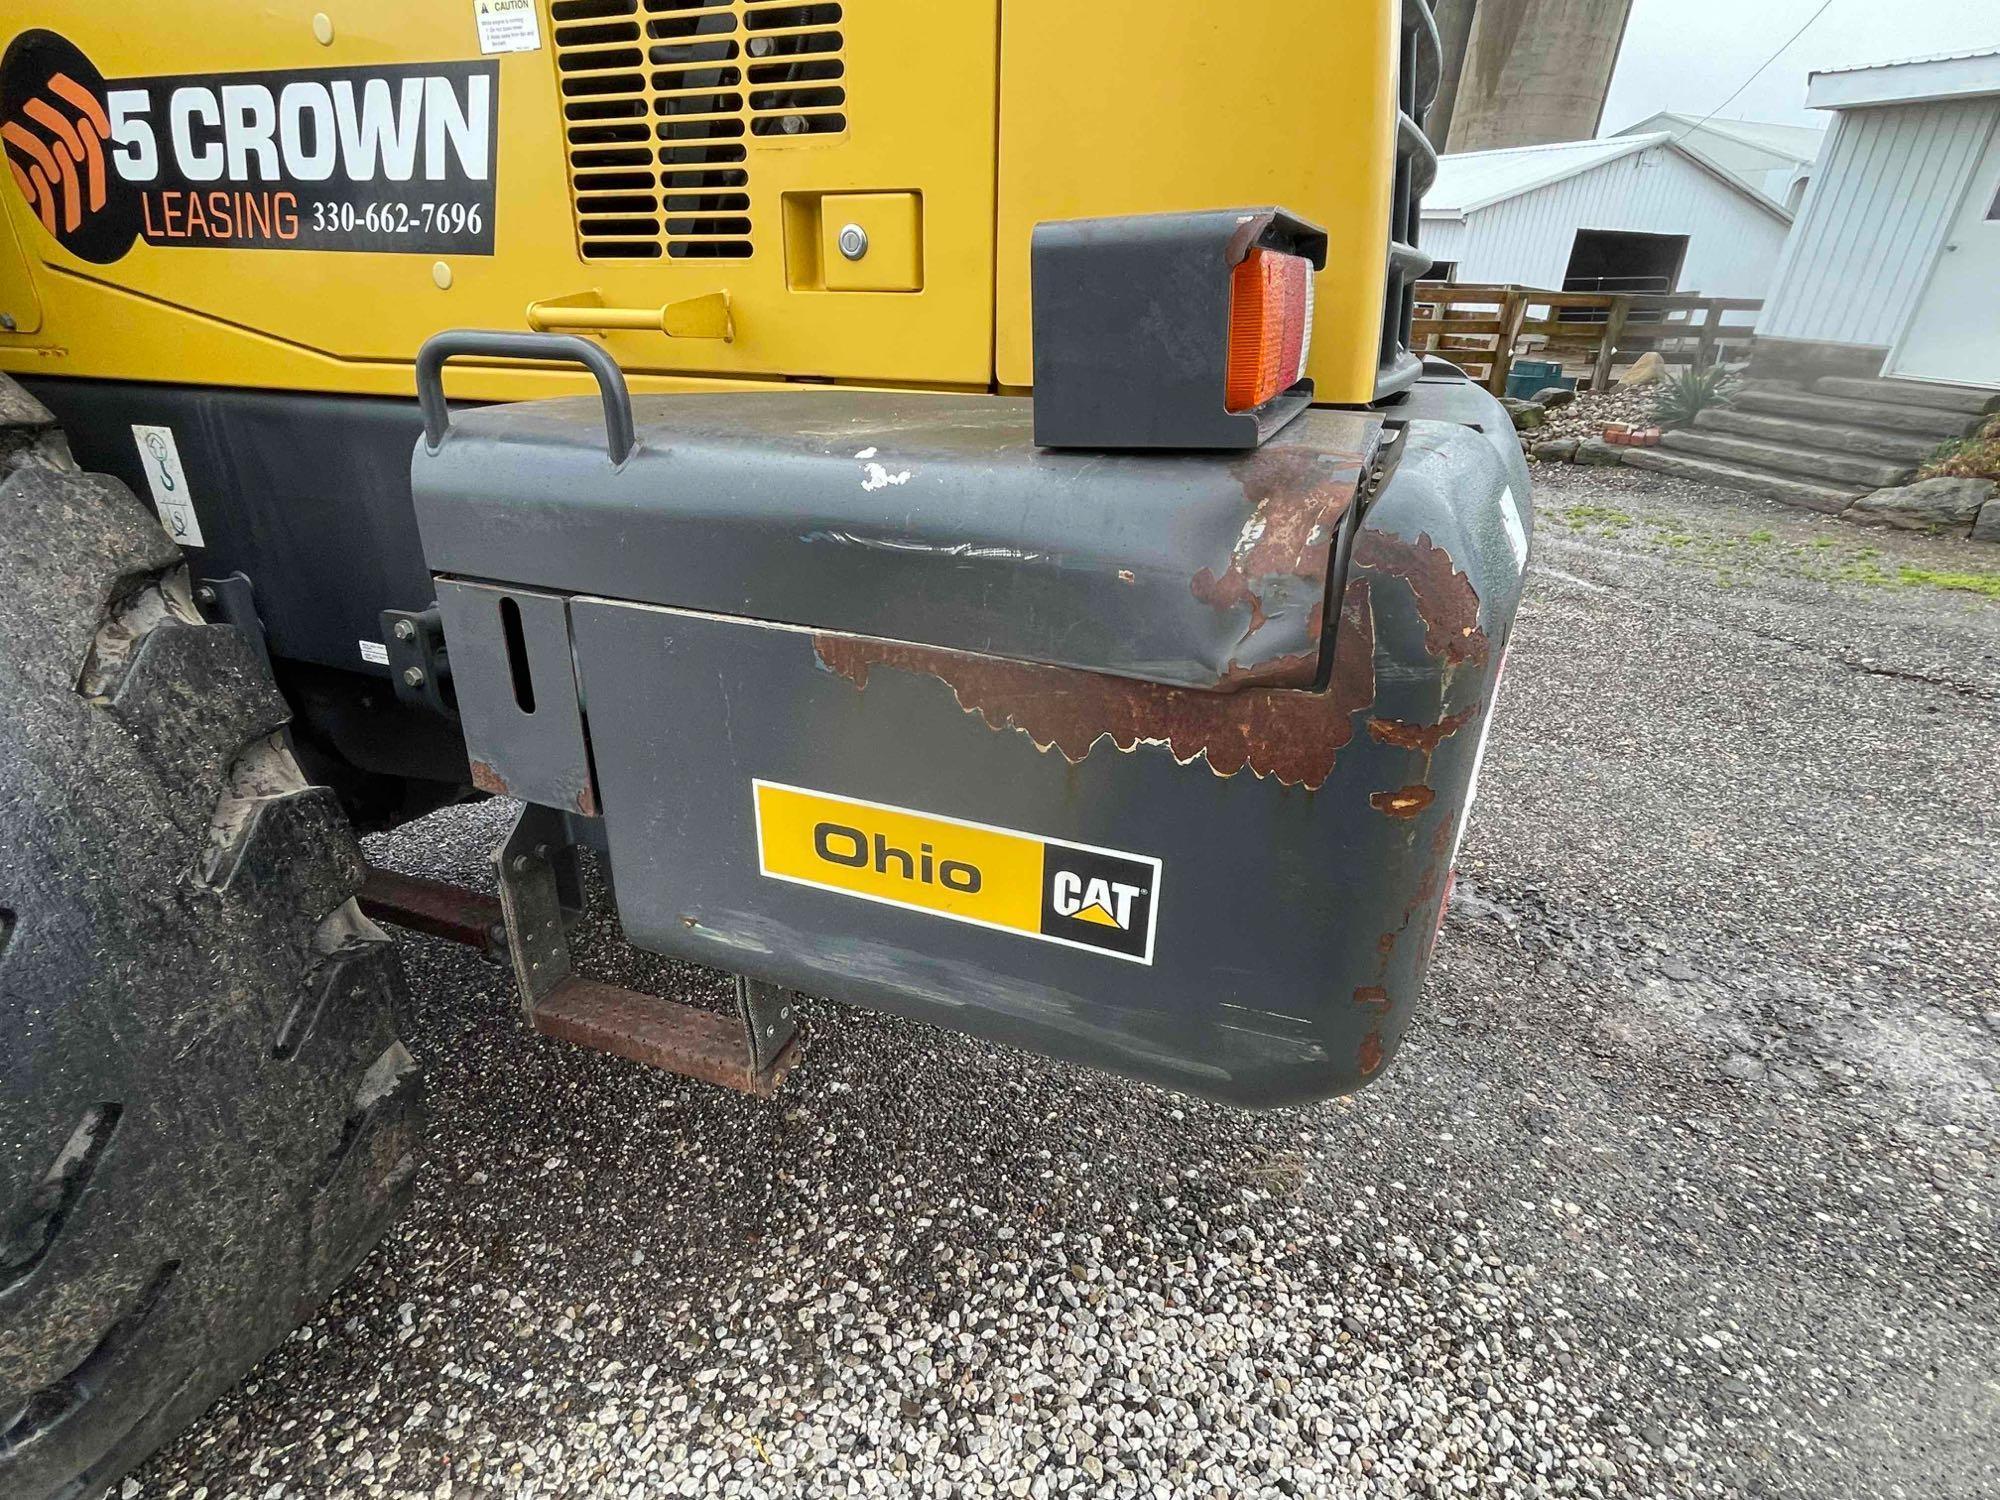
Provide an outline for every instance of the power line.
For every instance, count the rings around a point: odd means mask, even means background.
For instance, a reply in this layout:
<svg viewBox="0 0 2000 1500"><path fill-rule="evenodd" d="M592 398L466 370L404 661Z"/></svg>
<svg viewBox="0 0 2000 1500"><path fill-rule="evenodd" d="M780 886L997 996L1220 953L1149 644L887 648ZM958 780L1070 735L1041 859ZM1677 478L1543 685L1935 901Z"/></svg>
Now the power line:
<svg viewBox="0 0 2000 1500"><path fill-rule="evenodd" d="M1822 0L1821 4L1791 36L1732 91L1730 95L1674 140L1678 144L1706 124L1737 98L1753 82L1808 31L1831 5L1834 0Z"/></svg>

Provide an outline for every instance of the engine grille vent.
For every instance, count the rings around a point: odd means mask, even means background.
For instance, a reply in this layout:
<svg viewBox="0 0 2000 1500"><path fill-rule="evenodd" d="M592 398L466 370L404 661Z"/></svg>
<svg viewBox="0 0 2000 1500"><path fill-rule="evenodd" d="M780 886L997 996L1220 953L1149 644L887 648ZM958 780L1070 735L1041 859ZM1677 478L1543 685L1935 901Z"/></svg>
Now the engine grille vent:
<svg viewBox="0 0 2000 1500"><path fill-rule="evenodd" d="M748 186L756 152L764 138L837 135L846 131L840 4L816 0L553 0L551 14L579 251L587 259L745 259L754 252Z"/></svg>

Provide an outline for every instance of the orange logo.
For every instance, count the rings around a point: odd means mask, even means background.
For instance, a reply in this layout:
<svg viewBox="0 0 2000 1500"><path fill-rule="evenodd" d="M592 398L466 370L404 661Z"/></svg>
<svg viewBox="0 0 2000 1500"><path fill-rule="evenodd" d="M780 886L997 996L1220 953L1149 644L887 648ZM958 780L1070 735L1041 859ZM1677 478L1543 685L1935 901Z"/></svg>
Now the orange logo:
<svg viewBox="0 0 2000 1500"><path fill-rule="evenodd" d="M111 263L126 253L140 230L139 191L124 179L116 95L90 60L65 38L49 31L31 30L17 35L0 56L0 151L17 188L46 231L67 251L98 264Z"/></svg>
<svg viewBox="0 0 2000 1500"><path fill-rule="evenodd" d="M104 146L111 136L111 123L98 97L66 73L59 72L48 78L45 95L27 99L20 107L19 116L0 126L0 136L18 151L7 162L22 193L51 235L76 233L86 214L103 210L107 196L107 172Z"/></svg>

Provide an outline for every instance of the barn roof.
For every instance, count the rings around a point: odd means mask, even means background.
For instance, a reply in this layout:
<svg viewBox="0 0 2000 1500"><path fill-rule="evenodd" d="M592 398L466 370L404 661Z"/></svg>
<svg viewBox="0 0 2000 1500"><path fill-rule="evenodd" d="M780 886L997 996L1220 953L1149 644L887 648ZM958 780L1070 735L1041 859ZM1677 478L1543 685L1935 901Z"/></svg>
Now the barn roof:
<svg viewBox="0 0 2000 1500"><path fill-rule="evenodd" d="M1733 175L1717 169L1678 143L1669 131L1646 134L1446 155L1440 158L1438 176L1423 198L1422 215L1431 218L1461 218L1500 202L1529 193L1656 147L1664 146L1764 210L1789 223L1790 217L1783 208Z"/></svg>
<svg viewBox="0 0 2000 1500"><path fill-rule="evenodd" d="M1808 165L1815 160L1825 137L1825 126L1801 126L1768 122L1699 117L1687 113L1667 111L1655 116L1658 120L1671 123L1669 128L1678 140L1700 131L1730 138L1749 146Z"/></svg>
<svg viewBox="0 0 2000 1500"><path fill-rule="evenodd" d="M2000 46L1970 51L1944 54L1873 65L1815 71L1809 75L1807 107L1833 109L1922 102L2000 94Z"/></svg>

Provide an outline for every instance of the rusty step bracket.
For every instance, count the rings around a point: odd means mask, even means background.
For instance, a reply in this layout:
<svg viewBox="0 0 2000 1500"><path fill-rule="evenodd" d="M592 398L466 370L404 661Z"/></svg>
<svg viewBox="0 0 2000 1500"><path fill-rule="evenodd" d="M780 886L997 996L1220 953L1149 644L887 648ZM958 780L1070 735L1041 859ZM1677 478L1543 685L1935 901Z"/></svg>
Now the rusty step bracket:
<svg viewBox="0 0 2000 1500"><path fill-rule="evenodd" d="M721 1014L586 978L572 971L566 928L582 907L574 853L561 812L527 803L494 857L500 888L499 900L461 887L381 870L371 872L358 899L368 916L492 952L506 951L516 976L525 1021L541 1033L758 1097L771 1097L798 1058L795 996L783 988L741 975L736 976L736 1015Z"/></svg>
<svg viewBox="0 0 2000 1500"><path fill-rule="evenodd" d="M495 897L445 882L371 868L357 899L363 912L370 918L491 952L504 952L507 945L500 901Z"/></svg>

